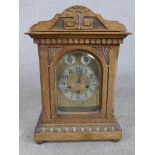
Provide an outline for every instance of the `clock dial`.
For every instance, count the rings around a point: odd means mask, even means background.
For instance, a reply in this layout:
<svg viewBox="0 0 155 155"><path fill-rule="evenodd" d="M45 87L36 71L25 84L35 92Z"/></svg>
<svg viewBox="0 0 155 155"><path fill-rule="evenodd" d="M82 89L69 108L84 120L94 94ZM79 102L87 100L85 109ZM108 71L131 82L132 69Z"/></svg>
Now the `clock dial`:
<svg viewBox="0 0 155 155"><path fill-rule="evenodd" d="M98 81L95 74L91 68L87 66L81 65L73 65L68 67L64 70L64 71L61 78L60 79L59 83L59 87L61 90L64 96L69 99L75 101L80 101L85 100L91 97L95 92L98 85Z"/></svg>
<svg viewBox="0 0 155 155"><path fill-rule="evenodd" d="M65 112L66 111L70 112L75 111L73 112L91 111L95 111L99 110L100 104L100 88L101 84L100 75L101 67L96 57L85 51L79 50L75 50L73 51L67 52L60 60L58 64L56 69L57 85L57 110Z"/></svg>

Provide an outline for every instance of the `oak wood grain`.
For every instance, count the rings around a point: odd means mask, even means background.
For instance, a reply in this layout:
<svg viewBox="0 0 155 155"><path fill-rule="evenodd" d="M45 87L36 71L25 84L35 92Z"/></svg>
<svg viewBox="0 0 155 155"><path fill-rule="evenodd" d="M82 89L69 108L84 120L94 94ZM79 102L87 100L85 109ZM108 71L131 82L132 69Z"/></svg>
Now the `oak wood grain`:
<svg viewBox="0 0 155 155"><path fill-rule="evenodd" d="M119 52L119 46L123 43L123 39L131 33L128 33L124 25L116 21L110 21L105 19L98 14L96 14L89 9L83 6L77 6L77 5L68 8L60 14L56 14L55 17L48 21L42 21L35 24L30 28L30 32L26 33L28 35L33 38L34 41L38 46L40 69L41 94L42 102L42 111L34 134L34 138L37 143L40 143L44 141L64 141L87 140L109 140L118 141L122 136L122 130L114 115L114 104L117 63L117 59ZM57 107L56 67L60 59L67 53L77 49L84 50L97 58L101 66L101 71L100 78L101 80L99 94L100 110L92 112L58 112Z"/></svg>

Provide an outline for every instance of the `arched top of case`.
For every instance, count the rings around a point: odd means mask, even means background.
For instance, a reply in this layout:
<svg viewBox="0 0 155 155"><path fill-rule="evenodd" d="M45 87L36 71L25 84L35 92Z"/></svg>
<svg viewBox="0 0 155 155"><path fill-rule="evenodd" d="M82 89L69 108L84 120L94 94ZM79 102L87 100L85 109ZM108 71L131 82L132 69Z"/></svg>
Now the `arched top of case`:
<svg viewBox="0 0 155 155"><path fill-rule="evenodd" d="M125 26L117 21L110 21L103 18L100 14L96 14L86 7L78 5L76 5L71 7L70 7L65 10L61 13L60 14L56 14L51 20L38 22L38 23L33 25L30 29L30 30L29 34L38 33L38 34L53 33L69 34L70 32L73 33L81 33L85 32L92 33L96 32L97 33L118 33L127 34L127 31Z"/></svg>

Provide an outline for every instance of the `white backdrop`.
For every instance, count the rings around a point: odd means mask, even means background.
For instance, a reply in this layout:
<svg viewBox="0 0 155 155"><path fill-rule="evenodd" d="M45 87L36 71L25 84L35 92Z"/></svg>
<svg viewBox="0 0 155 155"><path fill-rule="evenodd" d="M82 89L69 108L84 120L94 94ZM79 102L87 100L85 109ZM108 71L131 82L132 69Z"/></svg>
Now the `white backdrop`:
<svg viewBox="0 0 155 155"><path fill-rule="evenodd" d="M96 154L101 155L105 154L108 155L134 155L134 84L134 16L134 0L111 0L113 1L106 0L102 1L94 0L48 0L44 1L40 0L20 0L20 155L35 155L33 154L42 155L88 155L86 154L92 155ZM70 142L66 143L62 142L58 143L44 143L41 145L37 145L33 140L33 132L37 122L40 113L41 107L40 89L39 72L39 66L37 50L37 46L33 44L33 41L27 36L23 34L28 31L31 25L39 21L51 19L56 13L61 13L64 9L76 4L83 5L91 9L93 12L101 14L104 18L112 20L117 20L126 25L128 31L133 33L132 36L128 36L124 41L123 45L121 45L120 50L118 62L117 83L116 91L115 108L115 112L123 129L123 137L121 141L117 143L100 141L101 142Z"/></svg>

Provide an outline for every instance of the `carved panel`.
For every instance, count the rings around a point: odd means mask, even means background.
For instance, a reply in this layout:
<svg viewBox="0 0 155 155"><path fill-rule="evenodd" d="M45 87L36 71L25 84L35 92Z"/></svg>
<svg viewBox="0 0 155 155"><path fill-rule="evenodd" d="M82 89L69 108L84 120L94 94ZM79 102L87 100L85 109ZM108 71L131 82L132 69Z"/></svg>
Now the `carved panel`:
<svg viewBox="0 0 155 155"><path fill-rule="evenodd" d="M58 52L61 48L60 47L58 48L59 47L53 48L49 47L48 49L48 53L47 62L50 67L50 65L51 63L54 56L55 56L56 52Z"/></svg>
<svg viewBox="0 0 155 155"><path fill-rule="evenodd" d="M108 47L102 46L100 47L95 47L96 50L101 53L105 60L107 65L109 65L110 61L110 57L109 56L111 49L111 47Z"/></svg>

